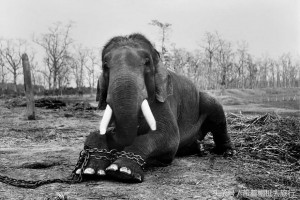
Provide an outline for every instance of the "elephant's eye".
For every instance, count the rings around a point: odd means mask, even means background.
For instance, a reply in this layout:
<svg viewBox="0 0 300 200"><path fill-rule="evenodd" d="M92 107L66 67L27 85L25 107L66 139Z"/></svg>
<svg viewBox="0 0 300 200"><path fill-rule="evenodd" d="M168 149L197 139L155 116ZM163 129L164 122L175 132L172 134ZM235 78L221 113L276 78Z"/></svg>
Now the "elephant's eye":
<svg viewBox="0 0 300 200"><path fill-rule="evenodd" d="M106 69L108 68L107 61L104 61L103 64L103 68Z"/></svg>
<svg viewBox="0 0 300 200"><path fill-rule="evenodd" d="M149 64L150 66L150 59L148 58L146 58L144 62L144 64L148 66Z"/></svg>

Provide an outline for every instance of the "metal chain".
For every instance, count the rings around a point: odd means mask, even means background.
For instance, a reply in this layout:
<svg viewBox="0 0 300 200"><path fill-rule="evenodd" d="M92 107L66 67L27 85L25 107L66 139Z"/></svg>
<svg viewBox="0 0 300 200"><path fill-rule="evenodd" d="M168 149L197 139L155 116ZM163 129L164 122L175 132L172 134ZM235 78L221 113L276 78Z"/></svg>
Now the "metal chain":
<svg viewBox="0 0 300 200"><path fill-rule="evenodd" d="M140 165L140 166L143 170L145 166L146 164L146 163L143 158L139 155L133 154L135 153L122 151L121 152L117 152L115 153L117 158L127 158L134 161L135 162L139 165Z"/></svg>
<svg viewBox="0 0 300 200"><path fill-rule="evenodd" d="M109 151L105 149L101 149L93 148L94 149L89 149L87 150L91 153L104 153L109 154L109 157L105 156L99 156L91 154L90 157L92 157L96 159L105 160L107 160L113 162L115 159L124 157L134 161L135 162L143 168L146 164L146 163L143 158L139 155L133 154L135 153L123 151L119 152L117 150L113 149Z"/></svg>
<svg viewBox="0 0 300 200"><path fill-rule="evenodd" d="M74 169L69 177L58 179L49 179L34 181L30 181L11 178L7 176L0 175L0 182L1 182L18 187L28 188L32 188L33 189L38 187L42 185L54 183L61 183L74 184L79 183L83 181L83 172L87 165L91 157L92 157L96 159L105 160L113 162L115 159L120 158L127 158L134 161L143 168L146 164L146 163L142 157L131 152L126 152L124 151L118 152L114 149L110 150L93 148L94 149L85 149L80 152L79 157ZM94 153L102 153L107 155L94 155ZM80 173L76 175L76 171L80 168Z"/></svg>
<svg viewBox="0 0 300 200"><path fill-rule="evenodd" d="M82 173L83 170L87 164L89 159L89 153L84 150L80 152L78 161L74 169L69 177L58 179L47 179L43 180L31 181L17 179L11 178L7 176L0 175L0 182L2 182L13 186L33 189L38 187L42 185L54 183L61 183L74 184L82 182ZM77 174L75 173L77 169L78 169L81 168L81 173Z"/></svg>
<svg viewBox="0 0 300 200"><path fill-rule="evenodd" d="M112 162L116 159L115 153L118 151L114 149L108 151L107 149L101 149L93 148L91 149L86 149L86 151L88 151L90 158L93 157L94 159L101 160L106 160ZM93 153L102 153L107 155L96 155Z"/></svg>

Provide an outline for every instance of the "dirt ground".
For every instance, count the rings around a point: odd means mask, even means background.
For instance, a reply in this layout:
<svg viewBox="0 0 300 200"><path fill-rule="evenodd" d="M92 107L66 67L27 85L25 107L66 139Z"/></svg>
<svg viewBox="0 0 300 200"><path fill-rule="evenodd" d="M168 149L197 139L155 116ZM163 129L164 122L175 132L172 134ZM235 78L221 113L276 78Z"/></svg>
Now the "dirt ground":
<svg viewBox="0 0 300 200"><path fill-rule="evenodd" d="M208 154L208 155L201 157L195 155L184 157L176 158L170 166L151 169L145 173L145 182L138 184L134 184L122 183L111 180L92 180L72 185L56 183L42 186L35 189L29 189L19 188L0 183L0 199L66 199L70 200L89 199L205 199L240 199L233 196L237 189L246 189L244 186L236 181L236 174L239 170L233 159ZM4 106L4 101L0 99L0 174L19 179L30 180L34 180L58 178L69 176L77 161L79 152L82 150L85 137L92 131L97 129L102 114L98 111L72 111L60 109L52 110L38 108L37 113L38 119L33 121L29 121L25 119L25 107L14 107L9 109ZM48 163L46 167L38 169L33 169L26 167L35 162Z"/></svg>
<svg viewBox="0 0 300 200"><path fill-rule="evenodd" d="M71 172L77 161L79 152L82 150L84 141L89 132L97 129L100 117L100 113L97 111L90 112L78 111L72 113L62 110L49 110L38 108L37 111L38 120L32 121L26 120L24 116L25 111L25 107L16 107L9 109L5 107L3 101L0 102L0 131L1 135L0 140L0 174L15 178L29 180L36 180L67 177ZM145 182L138 184L134 184L122 183L111 180L93 180L73 185L55 183L42 186L36 189L29 189L19 188L0 183L0 199L54 199L64 195L68 199L164 199L220 199L222 196L225 199L233 199L234 190L237 186L234 170L229 159L209 155L204 157L200 157L194 156L176 158L170 166L152 169L145 173ZM49 163L48 167L40 169L32 169L25 167L34 162Z"/></svg>

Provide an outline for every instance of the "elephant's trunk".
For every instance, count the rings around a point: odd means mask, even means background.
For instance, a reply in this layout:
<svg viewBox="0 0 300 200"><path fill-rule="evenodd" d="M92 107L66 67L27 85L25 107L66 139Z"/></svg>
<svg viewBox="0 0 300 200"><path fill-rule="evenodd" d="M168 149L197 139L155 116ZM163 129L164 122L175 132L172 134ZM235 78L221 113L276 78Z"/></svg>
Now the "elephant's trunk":
<svg viewBox="0 0 300 200"><path fill-rule="evenodd" d="M138 104L139 106L138 97L138 89L137 84L134 78L128 75L123 75L111 81L111 85L109 86L108 101L110 106L111 104L113 112L116 126L116 142L123 146L131 145L137 134L138 118Z"/></svg>
<svg viewBox="0 0 300 200"><path fill-rule="evenodd" d="M112 80L109 89L107 103L108 101L108 105L106 109L102 120L100 126L100 134L105 134L108 124L112 115L113 115L115 120L116 128L115 142L122 146L127 146L133 143L134 140L137 135L138 118L138 114L140 109L144 115L147 122L152 130L156 130L156 122L151 111L148 103L145 99L145 94L142 94L141 89L140 91L136 80L134 77L128 76L121 76L116 79Z"/></svg>

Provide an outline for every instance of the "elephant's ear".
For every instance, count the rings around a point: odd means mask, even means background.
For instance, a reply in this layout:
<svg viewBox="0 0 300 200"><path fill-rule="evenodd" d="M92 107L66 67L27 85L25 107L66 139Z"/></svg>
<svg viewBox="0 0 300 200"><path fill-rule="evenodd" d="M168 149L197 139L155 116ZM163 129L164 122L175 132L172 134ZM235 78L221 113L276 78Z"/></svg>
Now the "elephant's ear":
<svg viewBox="0 0 300 200"><path fill-rule="evenodd" d="M106 108L107 102L106 103L107 93L108 87L106 82L103 76L103 73L99 78L98 80L97 87L96 101L99 101L98 106L98 107L100 110L104 110Z"/></svg>
<svg viewBox="0 0 300 200"><path fill-rule="evenodd" d="M173 86L172 81L170 75L168 71L163 65L161 61L156 65L155 81L156 99L160 102L166 102L164 101L168 98L167 97L173 94Z"/></svg>

